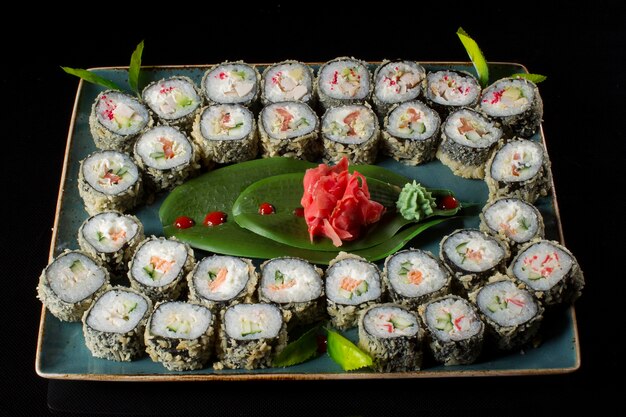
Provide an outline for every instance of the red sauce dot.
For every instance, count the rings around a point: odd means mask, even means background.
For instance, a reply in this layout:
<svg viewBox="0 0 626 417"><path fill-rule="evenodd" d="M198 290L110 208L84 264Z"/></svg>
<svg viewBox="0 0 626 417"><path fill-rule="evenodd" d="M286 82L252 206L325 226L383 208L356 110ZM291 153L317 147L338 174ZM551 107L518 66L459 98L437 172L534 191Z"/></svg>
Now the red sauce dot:
<svg viewBox="0 0 626 417"><path fill-rule="evenodd" d="M437 207L442 210L446 210L458 208L459 204L458 200L454 197L450 195L447 196L445 196L438 201L438 203Z"/></svg>
<svg viewBox="0 0 626 417"><path fill-rule="evenodd" d="M274 206L269 203L265 202L259 206L258 213L261 215L270 215L275 213L275 209Z"/></svg>
<svg viewBox="0 0 626 417"><path fill-rule="evenodd" d="M304 208L302 207L298 207L293 210L293 214L298 217L304 217Z"/></svg>
<svg viewBox="0 0 626 417"><path fill-rule="evenodd" d="M186 216L180 216L176 218L174 222L174 226L180 229L186 229L194 226L195 222L190 217Z"/></svg>
<svg viewBox="0 0 626 417"><path fill-rule="evenodd" d="M221 211L215 211L207 214L203 222L204 225L209 227L216 226L220 225L226 222L227 218L227 214Z"/></svg>

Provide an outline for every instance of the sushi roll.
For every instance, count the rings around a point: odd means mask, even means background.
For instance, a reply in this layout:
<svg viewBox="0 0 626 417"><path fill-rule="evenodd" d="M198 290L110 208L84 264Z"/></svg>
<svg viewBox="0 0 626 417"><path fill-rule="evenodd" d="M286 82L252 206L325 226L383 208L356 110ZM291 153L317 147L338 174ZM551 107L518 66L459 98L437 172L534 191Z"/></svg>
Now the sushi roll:
<svg viewBox="0 0 626 417"><path fill-rule="evenodd" d="M428 344L435 360L447 366L470 364L476 361L482 350L484 337L484 325L474 307L467 301L457 296L450 295L434 300L419 307L418 312L427 331Z"/></svg>
<svg viewBox="0 0 626 417"><path fill-rule="evenodd" d="M98 297L82 317L82 328L86 346L91 352L94 357L117 361L130 361L144 355L145 351L144 336L145 327L152 309L152 302L146 296L126 287L117 286L108 290Z"/></svg>
<svg viewBox="0 0 626 417"><path fill-rule="evenodd" d="M320 103L325 110L340 105L363 104L370 99L371 94L373 87L369 70L366 62L353 58L341 57L327 62L321 66L318 72L318 76L315 81L315 89L319 98Z"/></svg>
<svg viewBox="0 0 626 417"><path fill-rule="evenodd" d="M240 303L250 303L256 301L255 294L258 277L254 266L250 260L231 256L213 255L201 260L187 276L187 280L189 291L189 300L200 303L208 307L214 314L218 314L219 310L231 304Z"/></svg>
<svg viewBox="0 0 626 417"><path fill-rule="evenodd" d="M263 72L261 84L261 97L263 105L286 101L300 101L312 105L314 104L314 92L313 85L314 79L313 70L308 66L300 62L291 60L288 60L268 66Z"/></svg>
<svg viewBox="0 0 626 417"><path fill-rule="evenodd" d="M372 357L373 364L372 369L379 372L405 372L419 370L422 364L422 343L423 331L415 314L404 307L392 304L383 304L369 307L360 316L358 326L358 333L359 337L358 346Z"/></svg>
<svg viewBox="0 0 626 417"><path fill-rule="evenodd" d="M79 321L84 313L90 306L95 298L108 289L110 280L108 271L96 260L83 251L66 251L57 257L42 271L37 288L38 297L48 310L52 314L60 320L73 322Z"/></svg>
<svg viewBox="0 0 626 417"><path fill-rule="evenodd" d="M536 334L542 321L544 309L530 292L520 287L506 275L497 274L491 278L489 283L470 294L470 299L478 308L481 317L487 328L487 332L495 339L498 349L509 350L519 348L528 343Z"/></svg>
<svg viewBox="0 0 626 417"><path fill-rule="evenodd" d="M429 252L419 249L410 249L397 252L387 257L384 264L383 279L392 301L407 308L414 310L420 305L432 299L447 295L450 291L452 276L450 270Z"/></svg>
<svg viewBox="0 0 626 417"><path fill-rule="evenodd" d="M128 276L131 287L147 296L154 301L175 300L179 298L186 289L186 275L195 267L195 260L193 252L189 245L172 238L168 239L161 237L152 236L139 244L129 264Z"/></svg>
<svg viewBox="0 0 626 417"><path fill-rule="evenodd" d="M534 206L518 198L501 198L489 203L484 206L480 215L481 222L480 229L486 232L494 234L503 240L507 242L512 253L516 253L520 246L533 239L544 237L544 224L542 216L538 209Z"/></svg>
<svg viewBox="0 0 626 417"><path fill-rule="evenodd" d="M426 71L418 62L399 60L390 61L384 60L376 69L374 73L374 91L372 97L374 107L379 116L384 117L395 104L413 100L419 97L426 86Z"/></svg>
<svg viewBox="0 0 626 417"><path fill-rule="evenodd" d="M509 136L515 136L529 138L538 131L543 115L543 104L537 86L531 81L520 78L505 78L497 81L484 90L480 102L480 110L493 119L499 121Z"/></svg>
<svg viewBox="0 0 626 417"><path fill-rule="evenodd" d="M109 211L94 215L83 222L78 231L78 242L82 250L101 261L115 277L125 276L128 264L137 246L144 238L144 227L138 218L132 215L124 214L114 211Z"/></svg>
<svg viewBox="0 0 626 417"><path fill-rule="evenodd" d="M90 131L96 147L103 150L116 150L122 152L127 152L131 151L135 141L144 129L151 127L154 123L147 108L136 97L114 90L106 90L98 95L92 106L89 121Z"/></svg>
<svg viewBox="0 0 626 417"><path fill-rule="evenodd" d="M189 131L198 112L202 104L202 98L194 83L190 78L183 76L174 76L169 78L153 82L144 88L142 95L142 99L150 109L156 116L160 124L173 126L185 131Z"/></svg>
<svg viewBox="0 0 626 417"><path fill-rule="evenodd" d="M186 135L176 128L169 126L158 126L143 133L134 145L134 158L138 166L144 171L147 185L156 192L172 189L199 171L200 167L199 160L199 152L195 145L188 139Z"/></svg>
<svg viewBox="0 0 626 417"><path fill-rule="evenodd" d="M219 343L217 350L219 361L213 365L215 369L229 368L234 369L251 369L266 368L272 366L272 357L279 353L286 345L288 336L283 315L278 307L272 304L260 303L256 304L235 304L222 312L219 333Z"/></svg>
<svg viewBox="0 0 626 417"><path fill-rule="evenodd" d="M524 139L519 139L501 145L492 155L486 165L485 172L485 178L489 191L489 199L494 200L501 197L516 197L524 200L532 204L539 198L549 194L551 186L550 162L540 143Z"/></svg>
<svg viewBox="0 0 626 417"><path fill-rule="evenodd" d="M222 104L203 108L195 121L192 133L192 138L201 150L201 156L205 166L210 167L213 162L220 163L230 163L247 161L255 158L258 151L258 134L253 113L244 106L237 104Z"/></svg>
<svg viewBox="0 0 626 417"><path fill-rule="evenodd" d="M345 155L352 164L374 164L378 153L380 133L377 117L368 105L355 105L345 105L331 108L326 111L322 117L321 124L322 136L324 151L323 158L326 163L340 161Z"/></svg>
<svg viewBox="0 0 626 417"><path fill-rule="evenodd" d="M138 167L132 160L129 155L118 151L106 150L92 153L80 162L78 180L78 187L79 193L83 200L85 209L89 215L94 215L100 212L114 210L124 212L135 207L140 203L143 196L143 181Z"/></svg>
<svg viewBox="0 0 626 417"><path fill-rule="evenodd" d="M268 260L261 265L261 280L259 288L259 301L276 303L282 311L290 312L284 316L289 318L288 323L290 327L312 323L323 318L325 314L324 284L322 278L323 271L305 260L297 258L284 257Z"/></svg>
<svg viewBox="0 0 626 417"><path fill-rule="evenodd" d="M416 165L427 162L433 159L440 141L439 133L440 125L440 119L438 114L420 101L411 101L394 106L384 120L384 128L382 134L382 147L384 153L407 165Z"/></svg>
<svg viewBox="0 0 626 417"><path fill-rule="evenodd" d="M147 353L154 362L160 362L167 370L178 371L192 370L204 368L211 357L214 346L214 317L207 307L193 303L174 301L157 303L146 325L144 336L144 341Z"/></svg>
<svg viewBox="0 0 626 417"><path fill-rule="evenodd" d="M428 73L426 81L425 101L430 107L439 112L441 117L444 118L450 113L462 107L473 107L478 103L480 96L481 88L476 78L468 72L452 70L442 70Z"/></svg>
<svg viewBox="0 0 626 417"><path fill-rule="evenodd" d="M306 103L293 102L279 102L267 105L259 114L258 126L262 153L262 157L272 157L281 156L314 161L321 155L322 146L319 137L319 119L313 110Z"/></svg>
<svg viewBox="0 0 626 417"><path fill-rule="evenodd" d="M441 136L442 140L436 155L441 162L450 168L455 175L467 178L483 179L485 175L485 165L491 153L502 136L502 130L494 123L476 111L468 108L463 108L450 114L443 125Z"/></svg>
<svg viewBox="0 0 626 417"><path fill-rule="evenodd" d="M201 82L202 92L208 104L239 104L248 107L253 106L257 101L260 91L260 84L261 76L256 68L241 61L235 62L227 62L214 66L207 70Z"/></svg>
<svg viewBox="0 0 626 417"><path fill-rule="evenodd" d="M440 245L440 259L452 270L456 285L461 287L460 291L471 291L486 282L487 278L497 272L504 272L510 253L508 247L500 239L481 231L474 229L458 229L443 238Z"/></svg>
<svg viewBox="0 0 626 417"><path fill-rule="evenodd" d="M342 252L331 261L325 275L325 289L327 300L327 310L333 327L343 330L356 326L358 321L358 315L369 306L383 301L383 291L381 275L380 271L376 265L358 256Z"/></svg>
<svg viewBox="0 0 626 417"><path fill-rule="evenodd" d="M583 273L577 261L570 251L557 242L553 241L537 239L522 246L518 254L511 263L507 271L509 275L516 278L524 283L544 305L548 306L565 303L573 303L580 295L585 283Z"/></svg>

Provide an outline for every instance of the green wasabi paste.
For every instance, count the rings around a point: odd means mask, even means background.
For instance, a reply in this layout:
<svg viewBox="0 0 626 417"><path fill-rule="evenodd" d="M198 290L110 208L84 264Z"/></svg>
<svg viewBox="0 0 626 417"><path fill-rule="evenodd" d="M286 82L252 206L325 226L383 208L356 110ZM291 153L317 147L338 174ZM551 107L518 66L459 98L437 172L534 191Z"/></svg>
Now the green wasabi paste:
<svg viewBox="0 0 626 417"><path fill-rule="evenodd" d="M428 216L433 214L433 211L436 207L435 199L429 191L414 180L412 183L407 183L403 188L396 204L398 210L405 219L419 221Z"/></svg>

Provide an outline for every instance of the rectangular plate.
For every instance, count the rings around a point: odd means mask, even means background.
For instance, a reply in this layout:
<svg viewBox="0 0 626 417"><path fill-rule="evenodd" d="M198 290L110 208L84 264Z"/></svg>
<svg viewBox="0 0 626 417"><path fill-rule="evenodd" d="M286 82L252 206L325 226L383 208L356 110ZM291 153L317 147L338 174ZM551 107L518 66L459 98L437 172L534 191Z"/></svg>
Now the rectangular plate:
<svg viewBox="0 0 626 417"><path fill-rule="evenodd" d="M42 307L36 358L36 371L41 377L61 379L102 380L138 380L157 381L168 380L337 379L403 378L551 374L572 372L580 367L580 349L574 307L548 312L541 327L541 345L530 350L499 353L487 348L476 364L446 367L427 363L422 371L403 373L376 373L368 371L344 372L327 354L293 367L255 370L213 370L211 366L198 371L176 372L168 371L161 364L152 362L147 356L132 362L116 362L92 357L84 342L81 324L61 322ZM88 217L77 189L77 182L79 161L95 150L88 123L91 106L101 87L80 81L78 89L68 136L50 253L50 259L66 249L77 249L77 231L81 223ZM426 187L452 189L460 200L484 205L487 198L487 187L482 180L467 180L453 175L449 169L437 161L410 168L385 157L378 163L410 178L418 179ZM418 236L408 246L424 248L438 255L440 238L458 227L478 227L479 221L477 215L442 223ZM181 67L153 67L142 70L142 81L145 85L149 82L174 75L187 75L199 84L207 66L185 66ZM553 187L553 195L539 200L536 205L544 217L547 238L563 241L559 212ZM153 204L139 208L135 213L143 223L146 236L163 234L157 211L165 195L160 195ZM523 65L508 63L490 63L491 76L494 80L518 72L527 72ZM98 74L122 86L127 85L127 72L125 68L104 68L94 70ZM467 63L422 63L428 71L443 69L460 69L475 73L473 67ZM353 329L344 334L356 342L357 332ZM546 142L542 130L532 139ZM196 250L196 259L201 259L206 253ZM310 64L316 69L320 64ZM258 65L261 71L265 65Z"/></svg>

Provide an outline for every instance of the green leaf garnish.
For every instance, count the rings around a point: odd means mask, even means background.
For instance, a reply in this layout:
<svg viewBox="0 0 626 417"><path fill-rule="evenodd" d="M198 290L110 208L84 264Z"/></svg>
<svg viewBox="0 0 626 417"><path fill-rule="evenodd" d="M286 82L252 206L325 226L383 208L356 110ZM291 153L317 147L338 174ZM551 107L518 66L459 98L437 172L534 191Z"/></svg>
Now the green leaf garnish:
<svg viewBox="0 0 626 417"><path fill-rule="evenodd" d="M83 69L78 69L67 67L60 67L67 73L78 77L88 82L106 87L107 89L121 90L121 88L115 83L98 75L91 71Z"/></svg>
<svg viewBox="0 0 626 417"><path fill-rule="evenodd" d="M477 43L460 27L459 27L456 33L464 46L475 68L479 78L480 83L483 87L487 86L489 79L489 71L487 62L484 57L484 56Z"/></svg>
<svg viewBox="0 0 626 417"><path fill-rule="evenodd" d="M525 73L516 73L510 76L516 78L521 78L526 79L536 84L546 80L547 76L539 74Z"/></svg>
<svg viewBox="0 0 626 417"><path fill-rule="evenodd" d="M346 371L350 371L373 365L372 358L347 339L338 333L328 329L327 344L327 351L330 357Z"/></svg>
<svg viewBox="0 0 626 417"><path fill-rule="evenodd" d="M317 349L317 341L316 337L320 326L315 326L303 334L296 340L288 344L273 360L273 366L278 367L285 367L295 365L303 362L315 356Z"/></svg>
<svg viewBox="0 0 626 417"><path fill-rule="evenodd" d="M138 82L139 84L139 75L141 67L142 56L144 45L143 39L137 46L134 52L132 53L128 73L128 80L131 90L139 95Z"/></svg>

